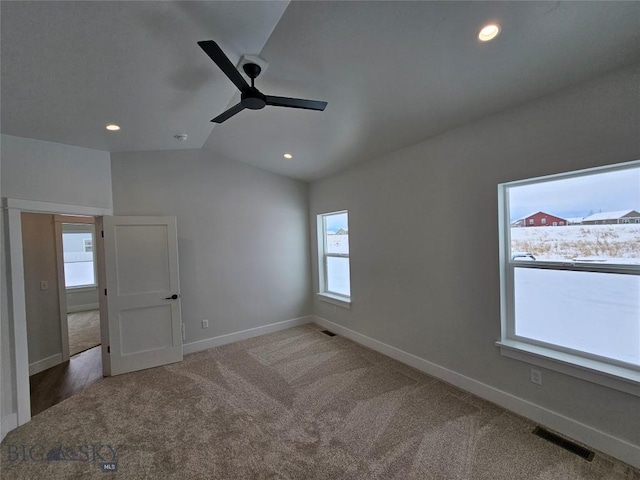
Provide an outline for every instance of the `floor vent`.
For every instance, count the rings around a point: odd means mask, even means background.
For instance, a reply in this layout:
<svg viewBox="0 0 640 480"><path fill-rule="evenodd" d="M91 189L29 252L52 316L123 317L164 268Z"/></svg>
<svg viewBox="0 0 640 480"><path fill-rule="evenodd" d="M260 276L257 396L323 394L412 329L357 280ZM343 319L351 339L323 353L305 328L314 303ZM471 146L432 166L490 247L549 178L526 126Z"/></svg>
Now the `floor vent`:
<svg viewBox="0 0 640 480"><path fill-rule="evenodd" d="M594 452L578 445L571 441L561 437L541 427L536 426L532 433L540 437L585 459L590 462L594 457Z"/></svg>
<svg viewBox="0 0 640 480"><path fill-rule="evenodd" d="M328 330L323 330L322 333L331 337L335 336L336 334Z"/></svg>

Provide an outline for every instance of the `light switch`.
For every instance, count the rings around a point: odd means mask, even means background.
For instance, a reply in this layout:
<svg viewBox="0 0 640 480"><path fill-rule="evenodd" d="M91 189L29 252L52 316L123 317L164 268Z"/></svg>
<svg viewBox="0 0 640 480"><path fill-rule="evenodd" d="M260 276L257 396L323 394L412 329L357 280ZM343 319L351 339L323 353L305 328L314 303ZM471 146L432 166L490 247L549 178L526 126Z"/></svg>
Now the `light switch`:
<svg viewBox="0 0 640 480"><path fill-rule="evenodd" d="M42 280L44 281L40 281L40 289L44 291L44 290L48 290L48 281Z"/></svg>

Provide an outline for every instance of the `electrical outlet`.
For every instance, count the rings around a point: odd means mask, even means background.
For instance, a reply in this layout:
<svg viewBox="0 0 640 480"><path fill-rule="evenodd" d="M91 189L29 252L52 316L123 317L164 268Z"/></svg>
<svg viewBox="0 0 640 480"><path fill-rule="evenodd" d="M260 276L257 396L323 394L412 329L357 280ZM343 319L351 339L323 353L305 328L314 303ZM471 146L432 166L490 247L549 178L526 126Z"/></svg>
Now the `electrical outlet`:
<svg viewBox="0 0 640 480"><path fill-rule="evenodd" d="M542 373L540 370L534 369L532 368L530 372L530 381L538 385L542 385Z"/></svg>
<svg viewBox="0 0 640 480"><path fill-rule="evenodd" d="M48 281L42 280L44 281L40 281L40 289L44 291L44 290L48 290L49 286L48 285Z"/></svg>
<svg viewBox="0 0 640 480"><path fill-rule="evenodd" d="M209 320L207 319L203 320L202 321L202 328L205 329L209 327Z"/></svg>

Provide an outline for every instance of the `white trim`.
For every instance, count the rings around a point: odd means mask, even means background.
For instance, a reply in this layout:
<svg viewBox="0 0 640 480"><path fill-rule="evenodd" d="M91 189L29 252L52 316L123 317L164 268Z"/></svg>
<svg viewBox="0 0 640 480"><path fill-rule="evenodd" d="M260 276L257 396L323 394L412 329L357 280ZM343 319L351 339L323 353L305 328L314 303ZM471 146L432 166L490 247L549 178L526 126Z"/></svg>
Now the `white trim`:
<svg viewBox="0 0 640 480"><path fill-rule="evenodd" d="M91 303L93 304L78 305L67 307L67 313L72 313L99 309L99 303Z"/></svg>
<svg viewBox="0 0 640 480"><path fill-rule="evenodd" d="M13 429L17 428L18 424L17 415L16 413L12 413L2 417L0 428L0 441L4 440L5 436Z"/></svg>
<svg viewBox="0 0 640 480"><path fill-rule="evenodd" d="M9 240L7 246L10 254L11 300L14 336L14 354L16 386L17 417L18 425L22 425L30 420L31 416L30 409L30 395L28 351L26 317L26 309L25 290L21 217L21 210L10 208L8 212L8 236Z"/></svg>
<svg viewBox="0 0 640 480"><path fill-rule="evenodd" d="M67 287L65 288L66 294L83 292L96 291L97 291L98 287L98 286L97 282L95 285L84 286L72 287Z"/></svg>
<svg viewBox="0 0 640 480"><path fill-rule="evenodd" d="M502 183L501 185L520 186L546 182L571 177L589 176L598 173L628 169L640 166L640 159L615 164L592 167L573 171L563 172L536 177L520 180L511 181Z"/></svg>
<svg viewBox="0 0 640 480"><path fill-rule="evenodd" d="M433 376L511 411L616 458L635 467L640 469L640 446L635 445L526 400L443 367L384 343L317 316L313 316L315 323L334 332Z"/></svg>
<svg viewBox="0 0 640 480"><path fill-rule="evenodd" d="M231 343L255 337L301 325L312 323L313 317L309 315L254 328L244 330L203 340L187 343L183 345L183 352L185 355Z"/></svg>
<svg viewBox="0 0 640 480"><path fill-rule="evenodd" d="M495 343L500 349L502 355L511 358L576 377L633 395L640 397L640 372L619 366L590 359L552 349L513 340L503 340Z"/></svg>
<svg viewBox="0 0 640 480"><path fill-rule="evenodd" d="M63 362L62 353L58 353L53 355L32 363L29 366L29 376L36 374L60 364Z"/></svg>
<svg viewBox="0 0 640 480"><path fill-rule="evenodd" d="M333 294L324 292L320 292L316 294L319 300L339 306L344 308L351 309L351 302L350 297L343 297Z"/></svg>
<svg viewBox="0 0 640 480"><path fill-rule="evenodd" d="M20 199L10 198L5 198L5 208L11 209L15 209L27 212L38 212L45 213L95 216L113 215L113 208L89 207L76 205L45 202Z"/></svg>
<svg viewBox="0 0 640 480"><path fill-rule="evenodd" d="M65 288L63 240L62 233L63 235L62 223L54 220L54 245L56 253L56 267L58 290L58 304L60 320L61 334L61 361L67 361L70 359L69 338L67 312L67 293ZM58 215L53 216L58 218Z"/></svg>
<svg viewBox="0 0 640 480"><path fill-rule="evenodd" d="M26 320L26 308L25 297L21 215L22 211L58 214L99 216L104 215L112 215L112 208L89 207L11 198L5 198L3 203L7 211L7 221L8 237L7 248L10 258L10 273L11 317L13 321L13 335L16 387L16 404L18 425L23 425L31 419L28 351Z"/></svg>
<svg viewBox="0 0 640 480"><path fill-rule="evenodd" d="M340 258L346 258L349 263L349 287L351 283L350 272L350 251L348 254L328 253L328 249L326 244L327 234L326 235L327 227L326 223L327 217L344 214L347 214L347 229L348 227L348 210L343 210L317 214L316 218L317 228L318 272L319 290L322 290L317 294L326 296L326 299L321 299L338 306L349 308L350 296L345 296L329 291L327 274L328 268L327 260L329 257Z"/></svg>
<svg viewBox="0 0 640 480"><path fill-rule="evenodd" d="M640 270L637 265L630 265L610 263L600 265L593 263L574 261L521 261L511 259L511 222L509 216L509 189L566 179L590 176L609 172L636 169L640 166L640 160L521 180L502 183L498 185L498 219L501 327L501 340L496 343L502 355L546 368L640 397L640 372L635 365L625 368L624 363L613 358L607 359L576 348L572 350L565 346L554 346L549 342L537 341L516 335L515 300L515 269L548 269L556 271L590 272L639 275Z"/></svg>

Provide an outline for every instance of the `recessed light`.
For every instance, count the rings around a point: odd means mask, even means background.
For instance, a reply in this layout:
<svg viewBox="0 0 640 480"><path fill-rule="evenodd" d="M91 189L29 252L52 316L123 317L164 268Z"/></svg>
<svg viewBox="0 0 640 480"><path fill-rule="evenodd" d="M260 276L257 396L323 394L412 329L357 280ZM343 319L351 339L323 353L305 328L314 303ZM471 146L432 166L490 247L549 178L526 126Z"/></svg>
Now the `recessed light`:
<svg viewBox="0 0 640 480"><path fill-rule="evenodd" d="M495 38L500 32L500 26L497 24L490 24L483 27L478 34L478 39L484 42L489 41Z"/></svg>
<svg viewBox="0 0 640 480"><path fill-rule="evenodd" d="M288 153L286 153L283 155L285 159L291 159L293 158L292 154Z"/></svg>
<svg viewBox="0 0 640 480"><path fill-rule="evenodd" d="M106 129L112 131L116 131L120 130L120 127L118 125L112 124L108 124L106 127Z"/></svg>

